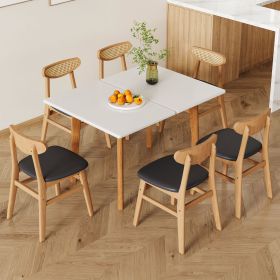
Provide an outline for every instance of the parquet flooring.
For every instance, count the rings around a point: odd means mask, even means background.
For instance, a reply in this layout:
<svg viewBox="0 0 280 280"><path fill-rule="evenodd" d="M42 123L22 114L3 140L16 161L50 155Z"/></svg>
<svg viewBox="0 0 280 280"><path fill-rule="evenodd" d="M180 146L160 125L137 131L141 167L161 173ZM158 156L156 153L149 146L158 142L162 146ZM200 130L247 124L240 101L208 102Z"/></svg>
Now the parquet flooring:
<svg viewBox="0 0 280 280"><path fill-rule="evenodd" d="M5 220L10 176L10 155L7 137L0 138L0 279L41 279L78 280L99 279L109 280L182 279L222 279L259 280L280 279L280 189L279 180L280 134L279 130L280 112L275 112L272 117L272 127L270 143L271 168L274 198L271 202L266 198L262 171L246 178L243 187L243 208L244 216L240 222L234 218L234 187L217 179L218 198L224 231L218 233L214 228L210 204L206 201L186 213L186 255L180 256L177 251L177 243L176 220L170 215L144 202L140 226L134 229L132 222L138 185L136 173L139 168L152 160L189 145L190 133L186 114L181 114L167 121L164 133L161 137L154 131L154 146L152 150L145 149L145 134L140 132L132 136L130 141L125 143L125 195L126 207L123 212L117 212L116 207L116 148L114 144L111 151L106 148L103 134L90 127L84 127L82 132L81 153L89 162L89 181L93 196L95 215L89 219L82 194L77 194L57 204L50 206L47 211L47 241L42 244L38 244L38 213L36 201L19 191L13 221ZM242 75L239 79L226 85L227 89L226 104L230 122L258 113L268 104L268 93L270 85L271 65L267 64ZM51 127L48 134L48 143L69 146L69 138L65 133ZM218 128L219 120L217 115L201 118L201 135ZM40 124L34 124L23 131L28 135L38 138L40 134ZM167 198L154 192L155 197L168 203Z"/></svg>

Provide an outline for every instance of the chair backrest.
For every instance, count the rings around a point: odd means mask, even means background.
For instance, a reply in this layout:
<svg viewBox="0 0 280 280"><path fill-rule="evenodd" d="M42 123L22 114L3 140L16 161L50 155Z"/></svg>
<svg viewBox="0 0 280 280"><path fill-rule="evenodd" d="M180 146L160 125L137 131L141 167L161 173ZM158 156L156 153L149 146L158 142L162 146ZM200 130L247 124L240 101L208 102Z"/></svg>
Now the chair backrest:
<svg viewBox="0 0 280 280"><path fill-rule="evenodd" d="M197 79L199 75L199 71L201 62L206 63L213 67L218 67L218 85L219 87L223 87L222 74L222 66L226 64L226 58L223 54L207 49L195 46L193 46L191 50L193 55L197 60L195 67L194 66L193 78Z"/></svg>
<svg viewBox="0 0 280 280"><path fill-rule="evenodd" d="M14 143L17 148L22 152L27 155L32 155L34 148L35 148L38 154L44 153L45 152L47 148L45 144L43 142L34 140L22 135L16 130L15 126L10 125L10 136Z"/></svg>
<svg viewBox="0 0 280 280"><path fill-rule="evenodd" d="M214 134L202 143L193 147L178 151L174 154L174 158L176 162L181 164L185 164L186 158L188 156L189 156L191 160L191 164L200 164L210 157L211 153L212 145L216 143L217 139L217 135Z"/></svg>
<svg viewBox="0 0 280 280"><path fill-rule="evenodd" d="M44 143L40 141L36 141L25 136L24 136L18 132L14 126L10 126L10 145L12 160L12 171L13 177L18 177L19 169L17 154L17 148L22 152L27 155L31 155L32 157L37 179L39 184L39 185L40 190L44 183L44 181L40 164L38 156L38 154L41 154L45 152L47 148L45 144Z"/></svg>
<svg viewBox="0 0 280 280"><path fill-rule="evenodd" d="M263 130L264 131L263 138L262 148L268 151L269 140L270 122L270 115L271 111L268 107L264 112L257 116L248 120L240 122L235 123L233 127L235 131L236 132L242 135L242 140L239 152L237 161L240 161L240 163L243 161L246 149L249 136L254 135L262 131Z"/></svg>
<svg viewBox="0 0 280 280"><path fill-rule="evenodd" d="M233 127L236 132L240 134L244 134L244 131L247 126L249 134L249 135L253 135L258 133L264 129L269 125L270 121L270 115L271 111L269 107L268 109L267 109L259 115L253 118L251 118L247 120L238 122L234 124L234 127Z"/></svg>
<svg viewBox="0 0 280 280"><path fill-rule="evenodd" d="M64 76L69 75L70 77L72 88L77 88L76 84L74 72L81 64L81 62L80 58L76 57L75 58L71 58L59 61L51 64L44 67L42 71L43 77L45 77L46 87L46 91L45 95L47 98L50 97L50 79L56 79Z"/></svg>
<svg viewBox="0 0 280 280"><path fill-rule="evenodd" d="M174 156L175 161L180 164L183 164L184 166L179 193L180 197L185 197L185 193L189 175L191 165L197 164L201 164L209 158L210 158L209 167L209 179L214 183L215 169L216 148L215 144L217 140L217 135L213 134L212 136L207 139L207 140L200 144L187 149L181 150L176 152Z"/></svg>
<svg viewBox="0 0 280 280"><path fill-rule="evenodd" d="M104 77L104 61L109 61L114 60L120 58L121 60L122 71L128 70L127 69L125 57L125 53L126 55L132 47L132 44L128 41L124 41L126 42L122 42L104 47L97 52L97 56L99 60L99 79L103 79Z"/></svg>

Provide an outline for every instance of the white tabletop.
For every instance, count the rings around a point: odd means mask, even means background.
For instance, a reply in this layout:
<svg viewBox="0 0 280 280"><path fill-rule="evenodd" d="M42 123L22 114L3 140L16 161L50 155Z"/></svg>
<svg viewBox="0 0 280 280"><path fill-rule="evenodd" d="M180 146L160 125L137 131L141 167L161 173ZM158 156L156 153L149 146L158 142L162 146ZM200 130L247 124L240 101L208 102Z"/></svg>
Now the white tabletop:
<svg viewBox="0 0 280 280"><path fill-rule="evenodd" d="M108 77L103 80L106 83L122 89L131 89L134 94L140 94L160 105L170 109L178 113L185 111L193 107L201 104L225 93L225 90L194 79L176 72L169 70L165 68L159 67L159 82L155 85L150 85L146 83L145 77L145 73L139 75L137 68L133 68Z"/></svg>
<svg viewBox="0 0 280 280"><path fill-rule="evenodd" d="M117 138L122 138L148 127L175 115L174 111L159 105L149 100L146 103L143 107L135 110L123 112L109 107L107 102L109 97L113 92L117 88L109 85L103 82L96 81L90 89L77 89L62 93L53 95L49 98L44 100L45 103L92 126Z"/></svg>

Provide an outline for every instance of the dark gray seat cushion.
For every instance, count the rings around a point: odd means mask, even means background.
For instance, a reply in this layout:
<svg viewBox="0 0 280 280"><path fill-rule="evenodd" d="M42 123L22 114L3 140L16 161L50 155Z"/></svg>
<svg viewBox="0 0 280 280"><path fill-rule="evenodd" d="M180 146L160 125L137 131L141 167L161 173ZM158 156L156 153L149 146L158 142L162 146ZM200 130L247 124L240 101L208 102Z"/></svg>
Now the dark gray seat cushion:
<svg viewBox="0 0 280 280"><path fill-rule="evenodd" d="M173 192L178 192L180 187L184 166L178 163L174 160L173 155L170 155L157 160L150 163L138 171L138 175L140 178L148 183L163 189ZM200 184L205 181L208 177L208 171L202 167L198 165L192 165L190 171L189 177L186 189L190 189Z"/></svg>
<svg viewBox="0 0 280 280"><path fill-rule="evenodd" d="M231 161L236 161L238 156L241 144L242 139L242 135L241 135L237 133L232 129L228 128L217 131L218 132L213 132L218 136L216 145L217 149L217 157ZM259 152L262 148L262 144L257 140L252 137L249 137L245 152L244 158L247 158ZM199 144L203 142L209 138L212 134L209 134L198 141L198 145Z"/></svg>
<svg viewBox="0 0 280 280"><path fill-rule="evenodd" d="M46 182L49 182L61 179L75 174L87 168L88 162L83 158L77 154L69 150L62 147L56 146L50 146L45 153L39 155L39 159L42 171L43 177ZM29 156L20 161L19 164L20 170L35 179L36 175L32 158L33 157Z"/></svg>

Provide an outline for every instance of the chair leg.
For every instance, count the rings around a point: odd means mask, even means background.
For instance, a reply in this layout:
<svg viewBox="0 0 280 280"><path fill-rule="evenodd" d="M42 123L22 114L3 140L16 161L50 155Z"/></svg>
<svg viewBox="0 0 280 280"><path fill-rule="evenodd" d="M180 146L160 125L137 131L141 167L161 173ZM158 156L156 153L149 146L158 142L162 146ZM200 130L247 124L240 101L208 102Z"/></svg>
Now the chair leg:
<svg viewBox="0 0 280 280"><path fill-rule="evenodd" d="M88 183L87 176L85 171L82 171L80 174L81 184L82 182L83 188L84 197L85 199L87 208L89 216L92 217L93 215L93 206L90 191Z"/></svg>
<svg viewBox="0 0 280 280"><path fill-rule="evenodd" d="M40 242L44 242L45 241L46 229L46 194L46 190L45 190L42 192L39 191L39 240Z"/></svg>
<svg viewBox="0 0 280 280"><path fill-rule="evenodd" d="M264 176L266 188L268 198L272 199L273 196L272 191L271 177L270 170L270 166L268 154L268 152L264 147L263 154L263 159L265 162L266 163L264 169Z"/></svg>
<svg viewBox="0 0 280 280"><path fill-rule="evenodd" d="M229 174L228 173L228 164L224 162L222 163L223 167L222 173L225 175Z"/></svg>
<svg viewBox="0 0 280 280"><path fill-rule="evenodd" d="M212 201L212 208L215 222L216 228L217 230L221 231L222 229L220 216L218 204L217 195L215 186L211 188L213 189L212 190L213 194L211 199Z"/></svg>
<svg viewBox="0 0 280 280"><path fill-rule="evenodd" d="M105 138L107 147L110 149L111 149L112 145L111 147L111 142L109 134L105 133Z"/></svg>
<svg viewBox="0 0 280 280"><path fill-rule="evenodd" d="M181 200L177 201L177 215L178 239L178 247L179 253L183 255L185 252L185 221L184 223L185 217L185 206L184 201L179 201Z"/></svg>
<svg viewBox="0 0 280 280"><path fill-rule="evenodd" d="M235 184L235 214L236 218L240 219L241 218L242 204L242 169L238 167L236 167Z"/></svg>
<svg viewBox="0 0 280 280"><path fill-rule="evenodd" d="M56 183L58 184L55 184L55 192L56 196L60 195L61 193L60 183Z"/></svg>
<svg viewBox="0 0 280 280"><path fill-rule="evenodd" d="M12 218L13 216L14 207L16 198L17 190L17 188L14 183L16 181L13 179L12 178L10 188L9 199L7 213L7 218L8 220Z"/></svg>
<svg viewBox="0 0 280 280"><path fill-rule="evenodd" d="M165 121L161 121L159 124L158 130L160 134L162 134L164 130L165 125Z"/></svg>
<svg viewBox="0 0 280 280"><path fill-rule="evenodd" d="M224 97L224 95L218 97L218 102L220 106L220 111L222 122L223 128L227 128L228 126L226 112Z"/></svg>
<svg viewBox="0 0 280 280"><path fill-rule="evenodd" d="M142 207L143 199L143 195L145 191L146 187L146 183L142 180L140 180L140 182L138 194L136 205L134 217L133 224L135 227L137 226L139 222L139 218Z"/></svg>
<svg viewBox="0 0 280 280"><path fill-rule="evenodd" d="M44 115L43 120L42 128L41 137L41 141L45 142L46 138L47 131L48 127L48 120L50 113L50 111L48 106L46 106Z"/></svg>
<svg viewBox="0 0 280 280"><path fill-rule="evenodd" d="M171 197L171 205L173 205L173 207L176 203L176 198L175 197Z"/></svg>

